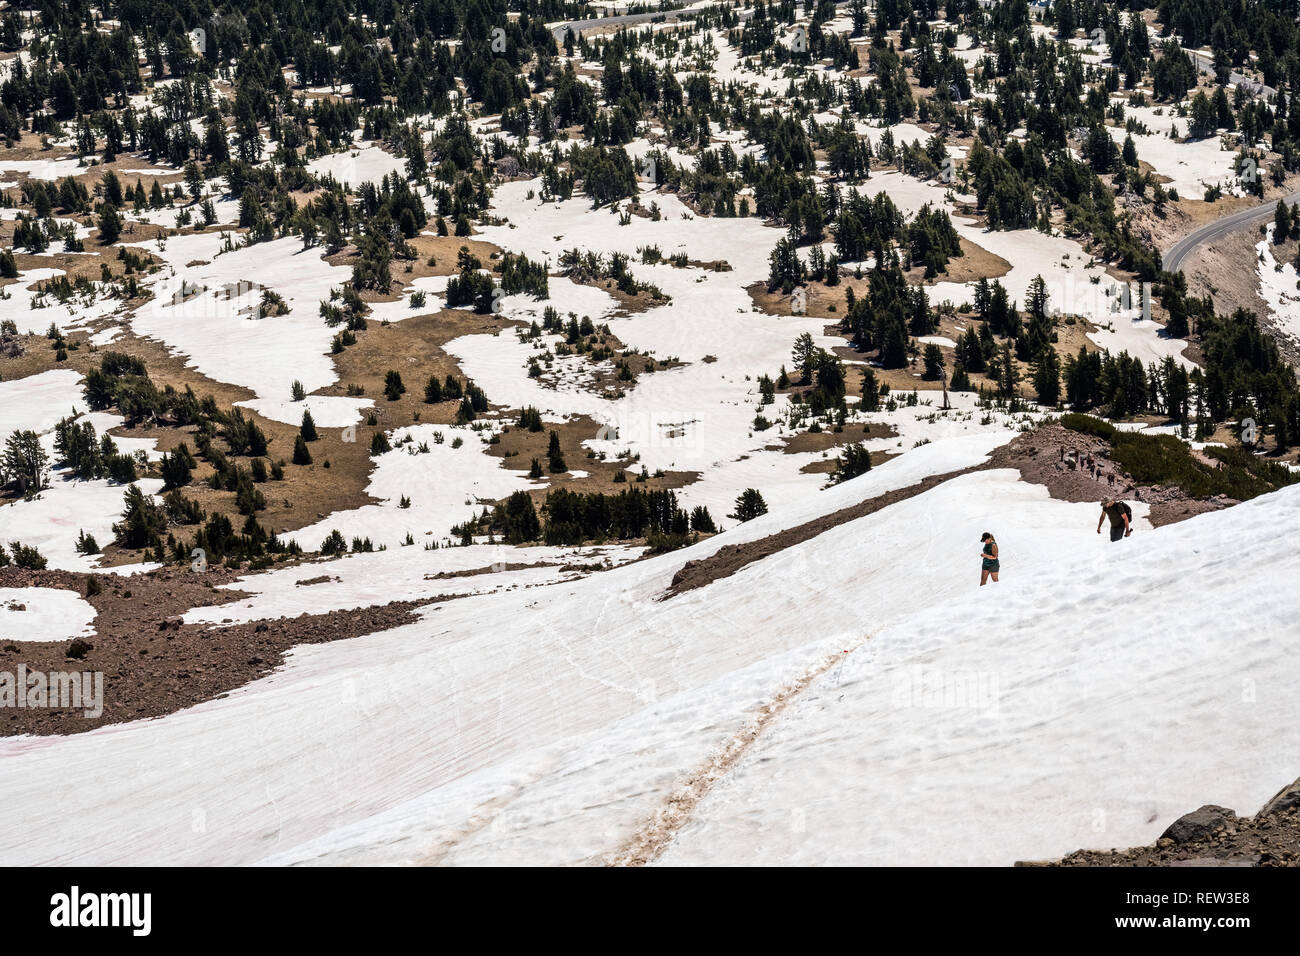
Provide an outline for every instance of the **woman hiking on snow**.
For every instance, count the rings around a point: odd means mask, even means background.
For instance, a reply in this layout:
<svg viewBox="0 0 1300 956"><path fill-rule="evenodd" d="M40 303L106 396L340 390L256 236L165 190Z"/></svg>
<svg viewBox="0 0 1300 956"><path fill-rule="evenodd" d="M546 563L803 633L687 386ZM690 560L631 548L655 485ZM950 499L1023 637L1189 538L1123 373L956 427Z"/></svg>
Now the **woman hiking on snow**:
<svg viewBox="0 0 1300 956"><path fill-rule="evenodd" d="M981 553L982 563L980 586L984 586L991 575L995 584L999 580L998 576L1000 565L998 554L998 547L993 535L988 532L984 532L981 537L982 549Z"/></svg>

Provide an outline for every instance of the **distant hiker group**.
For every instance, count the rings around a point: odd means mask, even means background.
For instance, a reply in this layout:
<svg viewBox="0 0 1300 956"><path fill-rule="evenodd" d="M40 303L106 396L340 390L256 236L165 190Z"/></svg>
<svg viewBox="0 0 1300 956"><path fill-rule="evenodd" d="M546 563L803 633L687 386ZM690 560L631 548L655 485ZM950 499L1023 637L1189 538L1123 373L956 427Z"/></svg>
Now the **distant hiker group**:
<svg viewBox="0 0 1300 956"><path fill-rule="evenodd" d="M1104 482L1111 486L1115 485L1117 479L1115 473L1106 469L1102 461L1089 453L1085 454L1078 449L1071 449L1061 446L1060 451L1060 468L1087 474L1095 480Z"/></svg>

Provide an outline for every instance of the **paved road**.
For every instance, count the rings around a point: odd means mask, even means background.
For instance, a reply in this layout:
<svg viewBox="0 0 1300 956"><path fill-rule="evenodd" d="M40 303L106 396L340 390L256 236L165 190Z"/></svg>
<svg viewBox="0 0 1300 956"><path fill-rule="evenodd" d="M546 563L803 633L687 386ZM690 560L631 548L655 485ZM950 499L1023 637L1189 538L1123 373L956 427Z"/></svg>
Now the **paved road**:
<svg viewBox="0 0 1300 956"><path fill-rule="evenodd" d="M585 30L627 24L632 24L652 21L657 19L664 20L675 20L682 11L673 11L640 13L570 21L552 27L551 32L558 38L562 38L564 32L571 28L579 35Z"/></svg>
<svg viewBox="0 0 1300 956"><path fill-rule="evenodd" d="M657 21L676 21L680 16L700 14L707 8L689 7L682 9L610 16L592 19L577 20L553 25L550 30L558 39L562 37L565 31L572 28L578 35L589 29ZM735 10L741 21L750 19L754 13L752 8ZM851 0L836 0L836 7L847 6ZM869 8L873 5L869 2L865 5Z"/></svg>
<svg viewBox="0 0 1300 956"><path fill-rule="evenodd" d="M608 16L599 18L575 20L553 25L550 31L560 40L566 30L572 29L579 35L590 29L658 21L664 22L677 20L680 16L704 13L704 8L693 8L689 7L680 9ZM737 11L741 15L741 19L748 19L754 12L750 9ZM848 1L840 0L838 5Z"/></svg>
<svg viewBox="0 0 1300 956"><path fill-rule="evenodd" d="M1229 82L1235 85L1239 85L1255 95L1262 95L1267 98L1273 95L1277 92L1275 88L1265 85L1237 72L1230 72ZM1185 50L1198 71L1213 72L1214 68L1213 59L1210 55L1190 50Z"/></svg>
<svg viewBox="0 0 1300 956"><path fill-rule="evenodd" d="M1174 244L1162 257L1162 267L1169 272L1178 272L1188 255L1199 246L1238 231L1272 220L1275 214L1277 199L1225 216L1194 231ZM1293 206L1300 202L1300 191L1284 197L1288 205Z"/></svg>

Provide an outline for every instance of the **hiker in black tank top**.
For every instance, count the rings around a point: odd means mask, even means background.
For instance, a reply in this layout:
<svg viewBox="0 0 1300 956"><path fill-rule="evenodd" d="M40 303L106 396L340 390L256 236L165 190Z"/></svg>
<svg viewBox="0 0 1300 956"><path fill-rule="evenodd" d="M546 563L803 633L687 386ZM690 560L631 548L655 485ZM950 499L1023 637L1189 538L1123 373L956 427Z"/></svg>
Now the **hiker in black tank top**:
<svg viewBox="0 0 1300 956"><path fill-rule="evenodd" d="M982 563L980 586L984 586L991 575L993 582L998 582L1000 566L998 547L996 541L991 533L985 531L981 537L982 549L981 553Z"/></svg>

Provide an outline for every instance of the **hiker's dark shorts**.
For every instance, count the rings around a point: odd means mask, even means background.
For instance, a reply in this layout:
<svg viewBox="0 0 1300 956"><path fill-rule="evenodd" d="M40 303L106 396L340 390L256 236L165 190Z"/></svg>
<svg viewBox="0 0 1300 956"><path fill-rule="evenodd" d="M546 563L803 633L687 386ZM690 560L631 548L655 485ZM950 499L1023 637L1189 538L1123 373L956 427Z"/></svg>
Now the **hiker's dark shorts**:
<svg viewBox="0 0 1300 956"><path fill-rule="evenodd" d="M1000 561L996 559L984 559L982 562L982 570L989 572L998 572L1000 569Z"/></svg>
<svg viewBox="0 0 1300 956"><path fill-rule="evenodd" d="M1125 534L1125 527L1121 524L1116 525L1111 525L1110 532L1110 540L1113 542L1121 540Z"/></svg>

